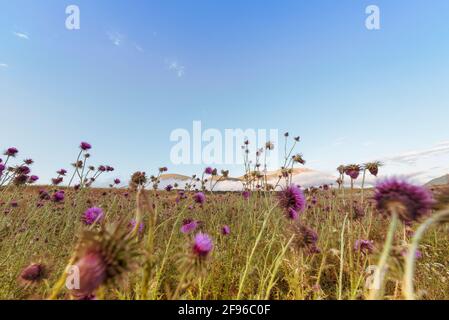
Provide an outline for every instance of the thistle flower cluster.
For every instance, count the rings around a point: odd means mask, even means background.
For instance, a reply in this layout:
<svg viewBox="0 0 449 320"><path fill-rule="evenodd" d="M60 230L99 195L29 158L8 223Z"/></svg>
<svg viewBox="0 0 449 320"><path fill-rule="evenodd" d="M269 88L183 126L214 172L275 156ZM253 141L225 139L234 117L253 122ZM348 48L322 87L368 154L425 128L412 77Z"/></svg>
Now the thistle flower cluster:
<svg viewBox="0 0 449 320"><path fill-rule="evenodd" d="M76 160L72 165L74 171L69 181L68 186L70 187L75 180L78 180L75 184L75 190L86 187L91 187L94 182L104 173L109 172L113 172L114 168L108 165L100 165L96 167L92 165L87 165L88 160L91 158L91 154L87 152L93 147L90 143L86 142L81 142L79 146L80 151ZM63 169L56 171L57 175L55 178L52 178L52 185L58 185L62 183L67 173L67 170Z"/></svg>
<svg viewBox="0 0 449 320"><path fill-rule="evenodd" d="M130 180L129 186L131 190L136 190L140 187L144 187L146 184L148 180L148 179L145 172L142 172L138 171L134 173L133 173Z"/></svg>
<svg viewBox="0 0 449 320"><path fill-rule="evenodd" d="M31 159L26 159L21 163L15 165L11 165L10 162L14 160L19 152L17 148L11 147L4 151L5 161L0 158L0 186L10 185L20 186L28 184L32 184L38 181L39 177L37 175L33 175L32 176L30 166L35 162Z"/></svg>

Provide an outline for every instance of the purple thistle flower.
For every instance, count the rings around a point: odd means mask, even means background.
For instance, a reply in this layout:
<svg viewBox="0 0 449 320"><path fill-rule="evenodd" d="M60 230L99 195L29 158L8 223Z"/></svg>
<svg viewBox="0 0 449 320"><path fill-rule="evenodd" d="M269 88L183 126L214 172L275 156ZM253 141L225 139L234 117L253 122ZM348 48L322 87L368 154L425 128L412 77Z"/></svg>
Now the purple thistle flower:
<svg viewBox="0 0 449 320"><path fill-rule="evenodd" d="M230 232L230 227L227 225L226 225L222 227L222 234L225 235L229 235L231 231Z"/></svg>
<svg viewBox="0 0 449 320"><path fill-rule="evenodd" d="M374 199L376 202L377 209L382 212L390 212L394 209L404 222L409 222L418 220L421 217L429 213L434 202L430 191L424 187L411 184L404 180L400 180L396 178L392 178L382 181L376 185Z"/></svg>
<svg viewBox="0 0 449 320"><path fill-rule="evenodd" d="M45 272L45 268L42 264L34 263L30 265L23 269L20 275L20 281L25 284L30 284L38 281L44 278Z"/></svg>
<svg viewBox="0 0 449 320"><path fill-rule="evenodd" d="M166 186L165 189L167 192L170 192L173 188L174 187L170 184Z"/></svg>
<svg viewBox="0 0 449 320"><path fill-rule="evenodd" d="M1 162L0 165L0 176L6 168L5 165L4 166Z"/></svg>
<svg viewBox="0 0 449 320"><path fill-rule="evenodd" d="M306 200L303 191L295 185L291 185L279 193L279 203L280 207L290 214L290 209L291 209L297 212L301 212L304 211L306 204Z"/></svg>
<svg viewBox="0 0 449 320"><path fill-rule="evenodd" d="M42 189L40 190L39 191L39 198L42 200L49 200L50 198L50 196L46 190Z"/></svg>
<svg viewBox="0 0 449 320"><path fill-rule="evenodd" d="M198 226L198 221L193 220L189 219L183 222L183 226L181 227L180 231L185 234L189 233L195 230Z"/></svg>
<svg viewBox="0 0 449 320"><path fill-rule="evenodd" d="M81 142L80 147L82 150L86 151L92 148L91 144L90 144L86 142Z"/></svg>
<svg viewBox="0 0 449 320"><path fill-rule="evenodd" d="M205 174L212 175L213 171L213 168L209 167L208 166L205 170Z"/></svg>
<svg viewBox="0 0 449 320"><path fill-rule="evenodd" d="M27 175L31 172L31 169L27 166L23 165L16 168L16 173L20 175L20 174Z"/></svg>
<svg viewBox="0 0 449 320"><path fill-rule="evenodd" d="M27 182L32 183L33 183L39 180L39 177L35 175L33 175L29 177L29 181Z"/></svg>
<svg viewBox="0 0 449 320"><path fill-rule="evenodd" d="M205 257L210 253L213 248L213 244L212 240L209 235L201 233L199 233L195 236L193 250L196 255L200 257Z"/></svg>
<svg viewBox="0 0 449 320"><path fill-rule="evenodd" d="M94 224L94 223L102 220L104 216L104 213L102 209L97 207L93 207L86 210L83 216L83 220L86 225L90 225Z"/></svg>
<svg viewBox="0 0 449 320"><path fill-rule="evenodd" d="M349 165L345 167L344 171L346 175L351 176L349 177L353 180L356 180L359 176L361 168L360 165L354 164L353 165Z"/></svg>
<svg viewBox="0 0 449 320"><path fill-rule="evenodd" d="M355 241L354 248L355 251L359 251L365 254L371 254L374 250L374 242L369 240L366 240L360 239Z"/></svg>
<svg viewBox="0 0 449 320"><path fill-rule="evenodd" d="M131 219L128 225L128 226L131 231L135 228L137 223L136 219L132 218L134 219ZM145 223L141 222L138 229L138 233L142 233L144 229L144 224Z"/></svg>
<svg viewBox="0 0 449 320"><path fill-rule="evenodd" d="M288 218L292 220L294 220L298 219L299 215L297 211L292 208L289 208L287 212L288 214Z"/></svg>
<svg viewBox="0 0 449 320"><path fill-rule="evenodd" d="M65 176L67 172L65 169L61 169L56 172L56 173L62 176Z"/></svg>
<svg viewBox="0 0 449 320"><path fill-rule="evenodd" d="M358 170L349 170L345 173L349 176L350 176L351 179L356 180L358 177L360 173Z"/></svg>
<svg viewBox="0 0 449 320"><path fill-rule="evenodd" d="M61 177L57 177L59 178L52 178L51 181L52 179L52 184L56 186L57 185L58 185L63 182L63 178Z"/></svg>
<svg viewBox="0 0 449 320"><path fill-rule="evenodd" d="M7 149L4 154L5 156L14 157L15 157L18 152L19 152L17 148L13 147L11 147Z"/></svg>
<svg viewBox="0 0 449 320"><path fill-rule="evenodd" d="M98 168L98 171L102 172L106 172L107 170L106 166L102 165L101 164Z"/></svg>
<svg viewBox="0 0 449 320"><path fill-rule="evenodd" d="M252 193L248 190L244 190L246 191L243 191L242 196L244 199L244 200L248 200L250 198L251 194Z"/></svg>
<svg viewBox="0 0 449 320"><path fill-rule="evenodd" d="M117 178L115 180L114 178L114 183L117 185L121 183L121 180Z"/></svg>
<svg viewBox="0 0 449 320"><path fill-rule="evenodd" d="M199 192L195 194L194 197L193 196L195 202L202 205L205 203L206 199L205 195L203 194L205 193Z"/></svg>
<svg viewBox="0 0 449 320"><path fill-rule="evenodd" d="M25 159L24 162L26 165L31 165L35 162L31 159Z"/></svg>
<svg viewBox="0 0 449 320"><path fill-rule="evenodd" d="M54 193L52 198L54 202L60 202L64 201L65 195L64 191L58 191Z"/></svg>
<svg viewBox="0 0 449 320"><path fill-rule="evenodd" d="M415 252L415 259L420 260L418 259L422 259L422 253L418 248ZM401 252L401 254L404 258L408 255L408 251L407 249L403 249Z"/></svg>
<svg viewBox="0 0 449 320"><path fill-rule="evenodd" d="M76 267L78 267L80 279L80 284L79 289L75 289L71 292L73 296L78 297L84 297L92 294L107 278L107 265L105 261L103 256L97 252L94 251L86 253L76 264Z"/></svg>

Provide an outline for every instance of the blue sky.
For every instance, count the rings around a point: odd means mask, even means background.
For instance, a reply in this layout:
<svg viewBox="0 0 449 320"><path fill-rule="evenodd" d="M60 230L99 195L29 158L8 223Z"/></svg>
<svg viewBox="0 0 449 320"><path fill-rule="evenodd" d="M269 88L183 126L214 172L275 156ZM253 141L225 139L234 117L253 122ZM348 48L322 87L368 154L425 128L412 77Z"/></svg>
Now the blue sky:
<svg viewBox="0 0 449 320"><path fill-rule="evenodd" d="M449 131L447 127L449 116L449 2L445 0L421 1L330 1L233 1L198 0L194 1L99 1L0 0L0 148L18 146L22 156L35 158L35 170L45 182L60 168L74 161L80 140L92 142L92 160L98 163L108 163L116 168L116 175L125 178L136 169L152 172L164 164L177 173L192 174L203 167L190 165L174 166L170 164L170 132L177 128L191 129L193 120L201 120L204 128L278 129L303 137L298 151L303 152L310 168L323 171L333 171L338 164L386 159L385 173L415 174L424 180L449 171ZM71 4L79 5L81 13L81 30L69 31L65 28L65 7ZM381 13L381 30L370 31L365 28L365 8L371 4L379 5ZM232 174L242 173L238 166L231 166Z"/></svg>

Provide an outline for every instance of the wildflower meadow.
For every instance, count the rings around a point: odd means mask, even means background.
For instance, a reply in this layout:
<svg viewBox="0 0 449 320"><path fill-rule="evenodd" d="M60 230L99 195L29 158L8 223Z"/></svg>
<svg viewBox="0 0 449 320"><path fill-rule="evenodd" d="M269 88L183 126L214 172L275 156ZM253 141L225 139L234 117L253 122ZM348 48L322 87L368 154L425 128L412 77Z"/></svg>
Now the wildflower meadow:
<svg viewBox="0 0 449 320"><path fill-rule="evenodd" d="M262 154L276 148L270 141L259 150L255 164L245 162L245 175L240 179L241 191L214 192L214 185L229 178L227 172L208 167L183 185L171 185L159 189L160 180L169 169L163 166L152 176L142 171L134 173L126 184L114 177L114 168L107 165L90 165L93 148L88 142L81 142L77 156L69 168L56 170L50 184L41 184L32 170L33 159L24 160L16 147L7 148L0 163L0 276L0 299L148 300L188 300L223 299L281 300L448 299L448 226L448 188L441 187L430 189L397 177L381 177L382 163L378 162L337 166L338 178L334 184L303 188L291 182L294 168L305 164L304 156L293 153L300 137L291 138L286 134L285 139L292 142L275 184L268 183ZM375 187L354 188L355 182L368 176L380 176ZM109 187L95 187L99 175L108 175ZM249 140L244 142L243 153L247 157Z"/></svg>

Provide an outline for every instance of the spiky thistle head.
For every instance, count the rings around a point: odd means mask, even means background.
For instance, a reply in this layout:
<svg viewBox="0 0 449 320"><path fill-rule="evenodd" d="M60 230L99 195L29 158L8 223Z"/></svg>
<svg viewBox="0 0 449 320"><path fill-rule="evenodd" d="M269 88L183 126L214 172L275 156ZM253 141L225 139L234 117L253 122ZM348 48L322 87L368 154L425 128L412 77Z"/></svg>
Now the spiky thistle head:
<svg viewBox="0 0 449 320"><path fill-rule="evenodd" d="M19 151L18 150L18 149L14 147L11 147L7 149L4 153L5 156L11 157L15 157Z"/></svg>
<svg viewBox="0 0 449 320"><path fill-rule="evenodd" d="M357 179L359 175L361 170L361 166L357 164L352 164L345 167L345 171L344 171L346 175L348 175L351 179L355 180Z"/></svg>
<svg viewBox="0 0 449 320"><path fill-rule="evenodd" d="M292 157L292 158L295 163L299 163L303 165L305 165L306 161L304 159L302 154L297 154Z"/></svg>
<svg viewBox="0 0 449 320"><path fill-rule="evenodd" d="M303 191L295 185L290 185L290 186L281 191L278 196L279 202L279 206L283 209L290 214L291 209L297 212L301 212L305 209L306 201Z"/></svg>
<svg viewBox="0 0 449 320"><path fill-rule="evenodd" d="M95 231L90 230L83 233L75 251L75 266L79 271L80 287L71 291L71 293L74 297L83 297L91 295L102 285L107 285L119 280L127 271L134 269L136 257L139 255L138 244L127 228L122 228L122 223L119 223L114 226L103 227L99 230Z"/></svg>
<svg viewBox="0 0 449 320"><path fill-rule="evenodd" d="M204 193L200 192L199 192L195 194L194 194L193 198L195 202L201 205L203 205L205 203L206 199L206 197Z"/></svg>
<svg viewBox="0 0 449 320"><path fill-rule="evenodd" d="M378 161L373 161L375 162L369 162L364 164L364 168L370 172L373 176L377 177L379 170L380 167L383 166L382 162Z"/></svg>
<svg viewBox="0 0 449 320"><path fill-rule="evenodd" d="M269 141L268 140L265 144L265 149L268 150L274 150L275 147L273 142Z"/></svg>
<svg viewBox="0 0 449 320"><path fill-rule="evenodd" d="M198 233L195 237L193 247L193 251L196 256L200 258L204 258L207 257L212 250L213 248L213 242L211 238L208 234L200 233Z"/></svg>
<svg viewBox="0 0 449 320"><path fill-rule="evenodd" d="M91 225L102 220L104 216L104 210L98 207L91 207L85 211L82 218L83 222L87 225Z"/></svg>
<svg viewBox="0 0 449 320"><path fill-rule="evenodd" d="M130 184L130 188L132 189L136 189L139 187L143 186L147 183L148 179L146 174L147 173L138 171L138 172L133 173L133 174L131 177Z"/></svg>
<svg viewBox="0 0 449 320"><path fill-rule="evenodd" d="M80 145L80 149L83 149L81 150L86 151L92 148L91 144L90 144L87 142L81 142Z"/></svg>
<svg viewBox="0 0 449 320"><path fill-rule="evenodd" d="M377 184L375 190L374 199L376 202L377 209L382 212L396 212L403 221L406 222L416 221L421 217L429 213L434 202L432 195L428 189L422 186L414 185L404 180L396 178L389 178Z"/></svg>
<svg viewBox="0 0 449 320"><path fill-rule="evenodd" d="M309 227L305 225L301 224L294 224L291 226L294 236L295 236L294 240L292 244L296 249L301 249L305 248L310 250L310 252L315 253L319 252L318 245L317 247L318 241L318 233Z"/></svg>
<svg viewBox="0 0 449 320"><path fill-rule="evenodd" d="M180 230L181 232L185 234L189 233L193 231L197 228L199 224L198 221L190 219L188 219L184 221L182 226Z"/></svg>

